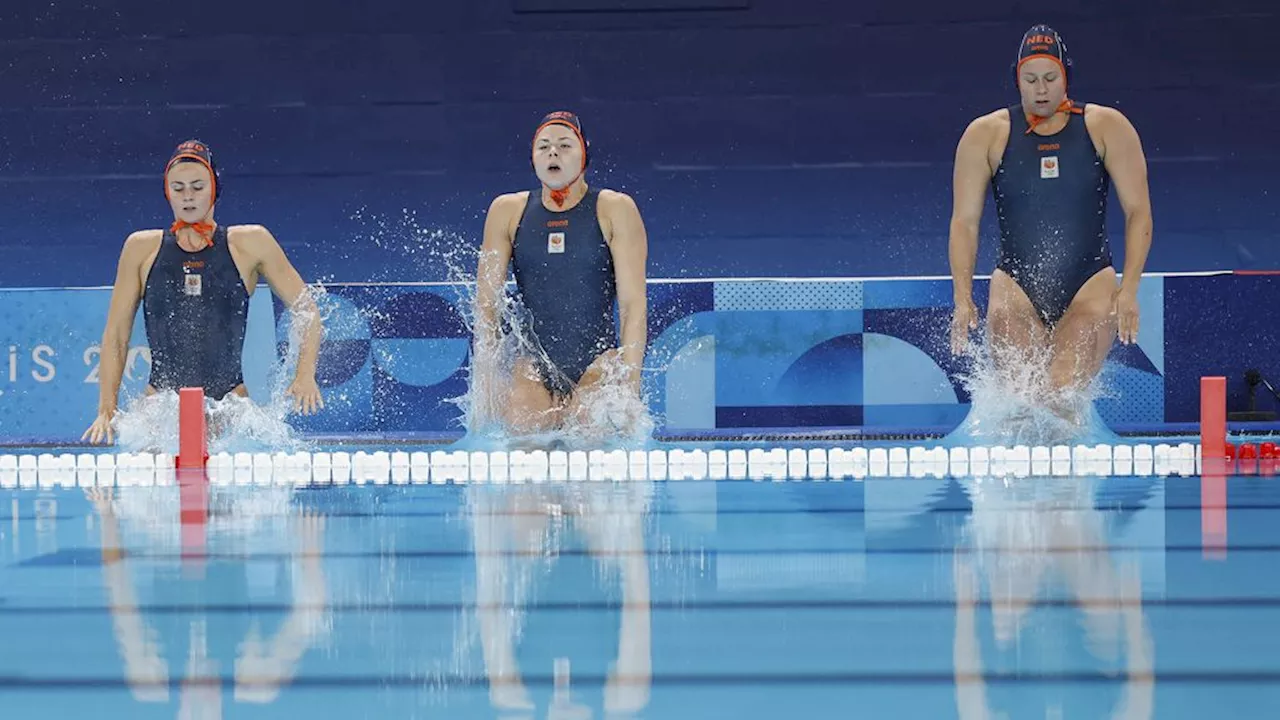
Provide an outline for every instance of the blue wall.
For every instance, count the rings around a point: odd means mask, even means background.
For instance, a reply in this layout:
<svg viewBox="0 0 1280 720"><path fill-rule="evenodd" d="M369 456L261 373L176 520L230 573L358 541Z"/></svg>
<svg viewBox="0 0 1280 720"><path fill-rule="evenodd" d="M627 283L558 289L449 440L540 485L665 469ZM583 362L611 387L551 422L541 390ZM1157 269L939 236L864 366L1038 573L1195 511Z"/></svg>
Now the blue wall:
<svg viewBox="0 0 1280 720"><path fill-rule="evenodd" d="M227 179L222 222L261 222L276 232L308 280L441 280L446 273L438 251L448 244L477 243L485 208L494 193L535 184L527 163L527 141L539 116L562 105L581 112L595 147L594 181L633 193L648 218L653 277L944 274L953 147L969 118L1013 101L1008 64L1023 29L1047 21L1062 31L1077 61L1076 97L1119 106L1140 128L1150 158L1157 241L1148 269L1275 268L1278 264L1276 145L1264 141L1268 119L1280 114L1280 68L1268 53L1278 11L1273 0L1240 0L1217 6L1186 0L1105 3L1063 0L1048 5L999 0L972 3L802 0L481 0L425 3L227 0L185 11L138 0L117 0L110 9L66 3L8 3L0 17L0 286L107 285L123 238L132 230L168 222L158 170L176 142L195 135L213 144ZM989 221L981 269L992 263L994 235ZM1114 243L1121 243L1119 208L1113 204Z"/></svg>
<svg viewBox="0 0 1280 720"><path fill-rule="evenodd" d="M951 430L966 417L973 400L961 379L967 364L951 356L946 338L951 296L948 280L905 279L860 281L786 281L730 280L650 284L649 345L645 366L646 397L661 428L671 433L806 426L857 426L876 434ZM458 408L451 400L466 393L470 345L458 309L465 295L458 286L376 285L329 285L323 301L327 329L317 373L327 406L316 416L288 418L295 429L319 434L461 432ZM1114 346L1096 406L1102 420L1115 429L1199 420L1199 378L1208 375L1228 376L1228 411L1246 409L1245 369L1257 368L1273 383L1280 382L1280 337L1269 331L1275 322L1257 309L1280 306L1280 274L1146 277L1138 294L1143 317L1136 346ZM76 441L93 420L97 403L100 324L111 294L106 289L0 290L0 354L0 417L0 437L9 443ZM244 356L247 385L254 400L268 401L287 333L288 315L265 291L254 294ZM145 386L151 363L140 321L132 337L122 408ZM157 415L148 422L176 428L176 403L170 420ZM1266 390L1259 394L1259 410L1277 409ZM985 301L986 283L977 283L977 298Z"/></svg>

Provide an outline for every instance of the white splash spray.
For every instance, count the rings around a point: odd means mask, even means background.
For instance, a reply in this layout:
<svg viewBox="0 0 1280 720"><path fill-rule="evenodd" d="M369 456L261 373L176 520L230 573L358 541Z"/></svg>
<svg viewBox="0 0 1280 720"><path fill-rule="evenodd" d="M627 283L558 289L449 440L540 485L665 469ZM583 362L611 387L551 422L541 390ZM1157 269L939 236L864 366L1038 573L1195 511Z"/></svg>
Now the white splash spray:
<svg viewBox="0 0 1280 720"><path fill-rule="evenodd" d="M1106 369L1084 387L1056 387L1051 374L1052 355L1049 351L1036 349L1025 351L1002 348L997 357L986 341L970 343L971 366L958 379L971 396L971 411L960 426L947 437L948 441L975 442L990 445L1044 445L1099 442L1116 438L1096 412L1095 401L1109 394Z"/></svg>
<svg viewBox="0 0 1280 720"><path fill-rule="evenodd" d="M231 393L218 401L206 397L205 406L210 453L295 451L310 447L292 429L289 419L294 411L294 399L287 392L295 376L299 355L307 328L317 312L323 326L332 308L322 287L310 286L289 310L289 330L285 353L271 369L267 401L260 403ZM121 450L128 452L143 451L177 453L179 446L179 394L175 391L164 391L149 395L142 395L129 402L116 416L115 423Z"/></svg>
<svg viewBox="0 0 1280 720"><path fill-rule="evenodd" d="M495 324L501 332L472 344L468 367L468 390L464 395L448 400L460 409L460 423L474 443L499 445L516 438L528 445L643 442L651 436L655 422L643 391L638 395L629 385L628 370L619 352L608 353L597 361L601 380L585 391L577 392L560 408L547 415L516 417L509 409L517 373L529 373L534 366L555 367L529 328L527 310L522 306L513 284L509 280L499 298ZM478 319L476 272L481 253L475 248L458 244L439 255L457 292L455 307L470 336L475 339Z"/></svg>

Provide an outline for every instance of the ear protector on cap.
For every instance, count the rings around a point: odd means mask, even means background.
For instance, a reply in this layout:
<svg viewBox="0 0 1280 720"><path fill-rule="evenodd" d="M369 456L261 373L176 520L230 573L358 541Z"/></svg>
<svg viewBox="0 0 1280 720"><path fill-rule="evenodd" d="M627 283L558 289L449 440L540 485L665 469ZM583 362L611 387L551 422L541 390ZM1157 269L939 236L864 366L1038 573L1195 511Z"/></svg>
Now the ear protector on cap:
<svg viewBox="0 0 1280 720"><path fill-rule="evenodd" d="M591 158L590 143L585 137L582 130L581 122L577 115L568 111L556 111L547 114L539 124L534 134L534 143L537 136L545 127L555 124L566 126L573 130L583 148L583 172L589 167Z"/></svg>
<svg viewBox="0 0 1280 720"><path fill-rule="evenodd" d="M1015 60L1011 67L1011 74L1015 89L1019 87L1018 76L1022 63L1033 58L1044 57L1054 60L1061 66L1068 89L1072 86L1072 78L1073 62L1061 37L1057 32L1047 25L1041 24L1032 27L1024 34Z"/></svg>
<svg viewBox="0 0 1280 720"><path fill-rule="evenodd" d="M212 152L208 145L195 139L182 142L175 150L165 168L165 176L174 165L183 162L194 162L204 165L209 171L213 180L212 196L215 203L221 195L223 183L213 157ZM169 186L166 180L165 185L166 199L170 196Z"/></svg>

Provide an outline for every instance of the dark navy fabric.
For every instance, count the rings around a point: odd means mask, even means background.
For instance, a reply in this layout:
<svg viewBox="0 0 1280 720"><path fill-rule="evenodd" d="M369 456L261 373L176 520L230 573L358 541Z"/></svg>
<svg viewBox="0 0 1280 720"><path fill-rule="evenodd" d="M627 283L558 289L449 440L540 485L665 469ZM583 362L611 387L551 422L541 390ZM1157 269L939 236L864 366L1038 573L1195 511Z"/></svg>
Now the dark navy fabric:
<svg viewBox="0 0 1280 720"><path fill-rule="evenodd" d="M1010 136L992 183L1001 236L998 268L1009 274L1026 293L1043 321L1051 325L1061 319L1079 288L1096 273L1113 264L1106 228L1106 213L1110 179L1087 131L1083 113L1069 112L1066 127L1051 136L1027 132L1028 122L1019 105L1010 107Z"/></svg>
<svg viewBox="0 0 1280 720"><path fill-rule="evenodd" d="M220 225L215 232L212 246L196 252L189 252L180 247L173 232L166 231L158 254L147 276L143 299L144 316L151 353L151 385L158 390L171 390L186 387L202 387L207 397L219 400L243 382L242 355L249 304L249 294L231 255L226 228Z"/></svg>
<svg viewBox="0 0 1280 720"><path fill-rule="evenodd" d="M572 209L557 212L548 209L541 203L541 190L531 191L513 242L512 262L518 295L524 311L526 336L534 343L534 359L549 391L558 396L569 394L590 364L602 353L618 345L614 319L616 288L612 256L599 224L597 210L599 191L593 188ZM563 238L554 245L553 238Z"/></svg>

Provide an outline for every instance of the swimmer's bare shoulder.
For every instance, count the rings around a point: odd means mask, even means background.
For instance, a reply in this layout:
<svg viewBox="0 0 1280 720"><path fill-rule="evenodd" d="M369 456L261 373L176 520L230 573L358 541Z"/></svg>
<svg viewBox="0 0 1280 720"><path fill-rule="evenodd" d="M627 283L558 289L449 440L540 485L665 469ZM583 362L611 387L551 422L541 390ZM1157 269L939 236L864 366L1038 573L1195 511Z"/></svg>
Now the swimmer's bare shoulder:
<svg viewBox="0 0 1280 720"><path fill-rule="evenodd" d="M612 243L616 229L621 229L624 237L629 240L634 238L644 242L643 224L638 206L632 197L624 192L608 189L600 189L598 201L598 215L607 240Z"/></svg>
<svg viewBox="0 0 1280 720"><path fill-rule="evenodd" d="M122 247L118 269L117 286L121 277L127 274L141 281L149 262L157 253L164 234L162 230L154 229L134 231L126 239Z"/></svg>
<svg viewBox="0 0 1280 720"><path fill-rule="evenodd" d="M129 256L155 249L163 238L163 231L158 229L147 229L133 232L126 238L122 250L122 255Z"/></svg>
<svg viewBox="0 0 1280 720"><path fill-rule="evenodd" d="M266 264L283 255L283 251L274 235L264 226L259 224L227 225L227 242L237 268L250 288L257 284L258 274L263 271Z"/></svg>
<svg viewBox="0 0 1280 720"><path fill-rule="evenodd" d="M599 195L599 204L608 211L612 211L638 209L634 200L630 195L620 191L609 189L601 189Z"/></svg>
<svg viewBox="0 0 1280 720"><path fill-rule="evenodd" d="M980 116L969 123L960 140L957 150L957 161L975 164L985 159L986 169L993 173L999 164L1010 132L1011 122L1008 108L1001 108Z"/></svg>
<svg viewBox="0 0 1280 720"><path fill-rule="evenodd" d="M1123 122L1127 122L1127 119L1119 109L1108 106L1090 102L1085 104L1084 115L1087 123L1100 122L1104 123Z"/></svg>
<svg viewBox="0 0 1280 720"><path fill-rule="evenodd" d="M288 305L292 305L306 292L306 283L287 256L279 241L265 226L257 224L233 225L227 228L228 245L247 288L252 293L260 278L265 279L275 293Z"/></svg>
<svg viewBox="0 0 1280 720"><path fill-rule="evenodd" d="M1137 138L1137 134L1130 120L1119 109L1093 103L1086 103L1084 111L1084 117L1087 130L1100 156L1106 159L1108 140L1115 144L1121 144Z"/></svg>
<svg viewBox="0 0 1280 720"><path fill-rule="evenodd" d="M484 235L484 243L490 245L494 242L504 241L509 244L513 240L517 224L529 199L530 191L526 190L501 194L495 197L490 205L486 219L486 231Z"/></svg>
<svg viewBox="0 0 1280 720"><path fill-rule="evenodd" d="M159 229L146 229L133 232L126 239L124 244L126 251L132 246L136 247L142 245L149 244L158 244L163 236L163 231Z"/></svg>
<svg viewBox="0 0 1280 720"><path fill-rule="evenodd" d="M229 245L236 250L241 250L256 257L273 245L278 245L276 239L265 226L258 224L243 224L227 226L227 236Z"/></svg>

